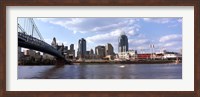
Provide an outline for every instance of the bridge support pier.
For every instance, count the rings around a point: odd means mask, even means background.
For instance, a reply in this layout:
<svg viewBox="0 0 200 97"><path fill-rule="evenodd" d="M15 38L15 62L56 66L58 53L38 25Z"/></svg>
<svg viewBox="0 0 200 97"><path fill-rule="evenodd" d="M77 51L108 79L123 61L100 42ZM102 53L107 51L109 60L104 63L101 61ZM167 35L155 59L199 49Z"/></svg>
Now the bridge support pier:
<svg viewBox="0 0 200 97"><path fill-rule="evenodd" d="M56 64L54 65L65 65L65 60L60 58L56 58Z"/></svg>

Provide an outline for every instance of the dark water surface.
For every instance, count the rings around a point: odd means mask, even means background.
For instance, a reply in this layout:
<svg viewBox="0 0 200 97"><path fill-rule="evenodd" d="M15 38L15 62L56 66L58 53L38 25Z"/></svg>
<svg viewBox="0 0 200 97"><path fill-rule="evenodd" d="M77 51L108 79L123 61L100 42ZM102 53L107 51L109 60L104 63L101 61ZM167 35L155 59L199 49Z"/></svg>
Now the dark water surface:
<svg viewBox="0 0 200 97"><path fill-rule="evenodd" d="M182 64L118 64L114 65L110 64L92 64L90 65L65 65L61 67L57 67L53 65L45 66L18 66L18 79L182 79Z"/></svg>

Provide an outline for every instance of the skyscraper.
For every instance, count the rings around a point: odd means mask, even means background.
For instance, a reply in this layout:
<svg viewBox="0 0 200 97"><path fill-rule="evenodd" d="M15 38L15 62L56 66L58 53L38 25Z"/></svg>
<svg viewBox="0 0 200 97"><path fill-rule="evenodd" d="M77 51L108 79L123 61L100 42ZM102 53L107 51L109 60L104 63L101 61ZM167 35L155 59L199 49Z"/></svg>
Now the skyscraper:
<svg viewBox="0 0 200 97"><path fill-rule="evenodd" d="M113 46L109 43L107 43L105 47L105 53L106 57L108 55L114 55L113 48Z"/></svg>
<svg viewBox="0 0 200 97"><path fill-rule="evenodd" d="M91 49L89 54L92 55L94 55L94 53L93 49Z"/></svg>
<svg viewBox="0 0 200 97"><path fill-rule="evenodd" d="M54 36L52 43L50 44L54 47L56 47L57 46L56 39Z"/></svg>
<svg viewBox="0 0 200 97"><path fill-rule="evenodd" d="M58 43L57 45L56 40L56 38L54 37L52 42L51 45L55 48L57 48Z"/></svg>
<svg viewBox="0 0 200 97"><path fill-rule="evenodd" d="M70 60L71 59L74 59L75 57L75 55L74 44L70 44L70 50L68 51L69 55Z"/></svg>
<svg viewBox="0 0 200 97"><path fill-rule="evenodd" d="M99 46L95 47L95 54L101 58L105 57L105 46Z"/></svg>
<svg viewBox="0 0 200 97"><path fill-rule="evenodd" d="M74 44L72 44L71 43L70 48L71 51L74 50Z"/></svg>
<svg viewBox="0 0 200 97"><path fill-rule="evenodd" d="M84 58L84 57L86 54L86 40L84 38L80 38L82 39L79 39L78 44L78 51L77 56L80 58Z"/></svg>
<svg viewBox="0 0 200 97"><path fill-rule="evenodd" d="M124 32L120 35L119 39L118 50L118 52L127 52L128 50L128 39Z"/></svg>
<svg viewBox="0 0 200 97"><path fill-rule="evenodd" d="M68 49L68 46L64 46L64 53L67 53Z"/></svg>

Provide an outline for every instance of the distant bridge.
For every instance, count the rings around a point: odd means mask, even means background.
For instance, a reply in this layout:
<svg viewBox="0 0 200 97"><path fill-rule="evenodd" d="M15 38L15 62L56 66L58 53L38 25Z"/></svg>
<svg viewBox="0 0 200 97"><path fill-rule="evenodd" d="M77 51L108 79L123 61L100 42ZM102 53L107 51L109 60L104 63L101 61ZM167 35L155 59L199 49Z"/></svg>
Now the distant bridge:
<svg viewBox="0 0 200 97"><path fill-rule="evenodd" d="M55 64L60 65L64 65L66 63L70 64L71 62L65 59L64 54L63 56L62 51L57 50L57 49L45 42L36 25L33 19L31 18L24 18L20 20L19 18L18 23L18 46L39 51L52 55L56 57L57 63ZM23 27L21 26L22 24L23 26Z"/></svg>

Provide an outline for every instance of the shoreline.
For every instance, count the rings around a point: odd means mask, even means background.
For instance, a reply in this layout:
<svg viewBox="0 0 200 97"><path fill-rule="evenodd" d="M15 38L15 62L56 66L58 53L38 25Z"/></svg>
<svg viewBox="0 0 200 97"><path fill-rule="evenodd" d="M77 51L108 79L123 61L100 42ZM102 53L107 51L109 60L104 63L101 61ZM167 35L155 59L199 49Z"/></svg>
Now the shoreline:
<svg viewBox="0 0 200 97"><path fill-rule="evenodd" d="M182 62L180 62L176 63L175 60L146 60L132 61L105 61L99 60L101 61L80 61L72 62L72 64L63 64L66 65L89 65L87 64L91 65L95 64L102 65L107 64L105 65L109 64L113 65L126 64L139 64L137 65L144 64L182 64ZM39 64L35 65L37 64L32 64L26 65L18 64L18 66L46 66L55 65L53 64L45 64L47 65L41 64L41 65Z"/></svg>
<svg viewBox="0 0 200 97"><path fill-rule="evenodd" d="M153 60L149 61L150 60L146 61L119 61L113 62L115 61L111 62L73 62L73 64L87 65L88 64L97 64L101 65L105 64L109 64L113 65L118 64L139 64L137 65L144 64L182 64L182 62L177 63L173 60L167 60L163 61L157 60L151 61Z"/></svg>

